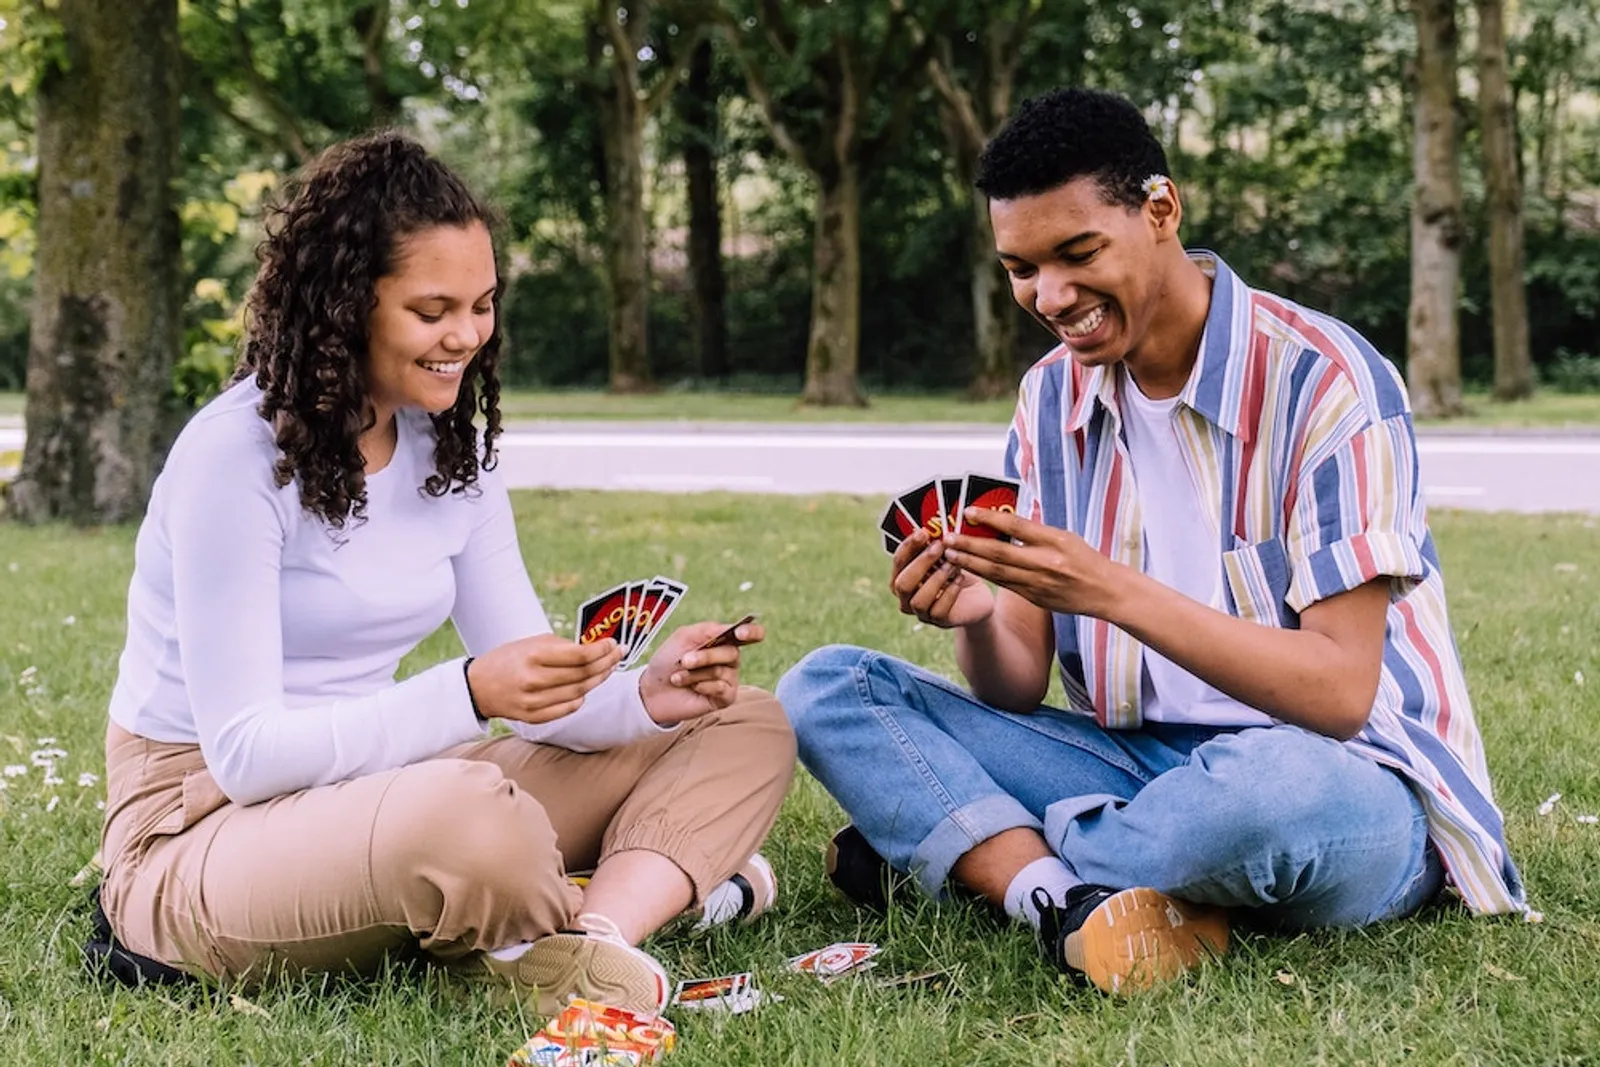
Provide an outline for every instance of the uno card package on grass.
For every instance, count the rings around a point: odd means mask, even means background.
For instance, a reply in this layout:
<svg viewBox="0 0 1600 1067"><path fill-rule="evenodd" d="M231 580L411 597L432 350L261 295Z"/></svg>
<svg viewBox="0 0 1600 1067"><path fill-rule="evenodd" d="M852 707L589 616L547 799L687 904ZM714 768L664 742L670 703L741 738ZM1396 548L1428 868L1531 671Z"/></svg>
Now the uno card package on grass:
<svg viewBox="0 0 1600 1067"><path fill-rule="evenodd" d="M636 1067L657 1062L676 1045L676 1030L666 1019L574 998L563 1011L509 1056L506 1067Z"/></svg>

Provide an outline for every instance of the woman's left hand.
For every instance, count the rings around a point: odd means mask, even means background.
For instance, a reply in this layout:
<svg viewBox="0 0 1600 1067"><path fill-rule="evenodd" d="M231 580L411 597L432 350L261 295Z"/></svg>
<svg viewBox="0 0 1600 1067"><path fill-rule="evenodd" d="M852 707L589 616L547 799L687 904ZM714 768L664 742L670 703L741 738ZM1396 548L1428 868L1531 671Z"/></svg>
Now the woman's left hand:
<svg viewBox="0 0 1600 1067"><path fill-rule="evenodd" d="M728 628L726 623L702 622L677 629L652 656L640 680L640 694L647 712L654 721L665 726L684 722L733 704L739 689L740 645L756 643L764 639L764 629L758 622L740 624L735 633L737 643L702 649L698 647Z"/></svg>

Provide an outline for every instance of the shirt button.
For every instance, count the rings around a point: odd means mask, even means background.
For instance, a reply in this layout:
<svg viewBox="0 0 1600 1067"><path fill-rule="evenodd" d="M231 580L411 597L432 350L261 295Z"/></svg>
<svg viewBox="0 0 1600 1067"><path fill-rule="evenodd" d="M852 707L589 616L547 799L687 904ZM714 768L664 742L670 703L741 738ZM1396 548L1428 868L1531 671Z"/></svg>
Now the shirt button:
<svg viewBox="0 0 1600 1067"><path fill-rule="evenodd" d="M1131 703L1125 701L1120 703L1117 708L1118 712L1125 715L1131 713L1132 709Z"/></svg>

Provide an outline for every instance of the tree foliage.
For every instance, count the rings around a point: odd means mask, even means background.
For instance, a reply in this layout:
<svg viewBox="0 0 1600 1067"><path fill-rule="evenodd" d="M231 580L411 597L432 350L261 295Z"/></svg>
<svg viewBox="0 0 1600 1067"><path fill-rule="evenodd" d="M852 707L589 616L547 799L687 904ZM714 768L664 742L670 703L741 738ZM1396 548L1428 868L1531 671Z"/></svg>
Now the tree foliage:
<svg viewBox="0 0 1600 1067"><path fill-rule="evenodd" d="M1348 319L1398 362L1406 358L1417 36L1406 6L1356 0L916 0L852 3L805 0L663 0L602 5L586 0L182 0L183 140L177 187L183 204L183 338L173 391L192 405L210 395L230 361L264 199L280 177L328 143L382 122L413 128L503 206L508 379L517 384L602 385L613 379L619 156L605 104L625 85L648 105L638 122L640 261L643 364L647 379L673 385L702 375L846 401L883 389L968 386L1000 391L1049 340L1002 300L982 304L983 238L969 185L974 123L986 135L1019 100L1058 83L1087 83L1122 91L1141 104L1163 138L1187 200L1186 242L1221 252L1247 279ZM1545 381L1586 383L1600 347L1600 47L1600 0L1522 0L1505 8L1506 63L1522 184L1526 292L1534 368ZM60 0L0 0L0 389L22 384L36 247L34 95L42 72L63 61L53 19L34 17ZM1463 47L1460 327L1462 368L1469 382L1492 379L1488 188L1475 99L1474 48ZM720 210L725 358L703 359L696 276L689 260L691 209L685 154L691 128L713 144L710 193L703 160L696 175L700 219L709 194ZM709 74L716 125L687 119L686 66L697 31L714 23ZM1477 40L1473 5L1455 5L1464 41Z"/></svg>

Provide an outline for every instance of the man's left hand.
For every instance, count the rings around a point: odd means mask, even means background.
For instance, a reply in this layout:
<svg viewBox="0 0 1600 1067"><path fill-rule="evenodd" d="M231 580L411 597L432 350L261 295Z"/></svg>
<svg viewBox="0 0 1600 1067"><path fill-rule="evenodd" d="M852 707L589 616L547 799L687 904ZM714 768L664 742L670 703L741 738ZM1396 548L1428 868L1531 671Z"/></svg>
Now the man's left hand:
<svg viewBox="0 0 1600 1067"><path fill-rule="evenodd" d="M959 534L946 537L944 558L962 569L1012 591L1039 607L1057 613L1104 617L1114 602L1117 564L1094 549L1079 535L1020 517L1013 513L969 506L964 512L963 525L984 525L1011 537L1013 542Z"/></svg>
<svg viewBox="0 0 1600 1067"><path fill-rule="evenodd" d="M740 683L740 645L757 643L764 638L764 629L759 623L751 622L739 626L735 636L738 643L703 649L698 647L727 628L727 623L702 622L678 628L653 654L640 681L640 694L647 712L654 721L663 726L674 725L731 705L737 696Z"/></svg>

